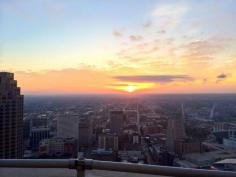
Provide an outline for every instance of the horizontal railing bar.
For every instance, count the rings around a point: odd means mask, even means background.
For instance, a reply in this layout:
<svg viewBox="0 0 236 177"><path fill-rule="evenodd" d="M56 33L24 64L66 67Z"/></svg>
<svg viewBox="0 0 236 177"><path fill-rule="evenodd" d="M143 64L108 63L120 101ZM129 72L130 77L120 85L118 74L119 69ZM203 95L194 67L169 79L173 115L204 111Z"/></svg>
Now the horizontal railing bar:
<svg viewBox="0 0 236 177"><path fill-rule="evenodd" d="M148 174L168 176L195 177L236 177L236 172L224 171L211 170L195 169L175 167L164 166L154 165L138 164L118 162L105 161L101 161L89 159L80 160L74 159L0 159L0 167L26 168L67 168L80 170L78 172L82 169L86 169L90 170L93 169L100 170L115 171L124 172L137 173Z"/></svg>
<svg viewBox="0 0 236 177"><path fill-rule="evenodd" d="M169 176L193 177L236 177L236 173L235 172L225 171L212 170L194 169L189 168L171 167L155 165L136 164L130 163L111 162L109 161L101 161L95 160L85 159L85 166L88 168L100 170L116 171L125 172L139 173L146 174L160 175Z"/></svg>
<svg viewBox="0 0 236 177"><path fill-rule="evenodd" d="M74 169L78 168L76 166L77 159L0 159L0 167L4 167L19 168L69 168Z"/></svg>

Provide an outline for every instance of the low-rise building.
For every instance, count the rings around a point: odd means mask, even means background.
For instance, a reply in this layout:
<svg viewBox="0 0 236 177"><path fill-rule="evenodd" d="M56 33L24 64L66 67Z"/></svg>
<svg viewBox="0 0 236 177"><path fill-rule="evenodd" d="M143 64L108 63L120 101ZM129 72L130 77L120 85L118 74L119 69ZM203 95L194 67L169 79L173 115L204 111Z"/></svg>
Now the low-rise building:
<svg viewBox="0 0 236 177"><path fill-rule="evenodd" d="M60 157L64 157L62 156L69 157L75 157L77 154L76 139L74 138L52 138L50 139L45 139L40 142L39 149L39 156L44 157L44 156L49 157L55 156Z"/></svg>

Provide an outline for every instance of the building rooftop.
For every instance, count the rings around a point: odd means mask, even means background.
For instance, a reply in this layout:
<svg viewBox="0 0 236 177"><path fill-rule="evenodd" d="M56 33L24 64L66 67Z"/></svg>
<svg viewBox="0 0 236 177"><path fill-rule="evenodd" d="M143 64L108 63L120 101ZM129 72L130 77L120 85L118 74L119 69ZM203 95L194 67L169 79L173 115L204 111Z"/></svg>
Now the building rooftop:
<svg viewBox="0 0 236 177"><path fill-rule="evenodd" d="M183 158L197 165L201 166L205 166L210 165L215 162L224 159L232 158L236 158L236 152L232 150L221 150L217 151L214 151L202 153L193 153L184 155Z"/></svg>
<svg viewBox="0 0 236 177"><path fill-rule="evenodd" d="M223 160L220 161L214 163L216 164L232 164L236 165L236 159L227 159Z"/></svg>
<svg viewBox="0 0 236 177"><path fill-rule="evenodd" d="M35 168L0 168L0 176L3 177L76 177L76 170L64 169L44 168L39 168L41 169ZM140 174L136 173L118 172L107 171L99 170L87 170L85 173L85 177L87 176L88 177L153 177L154 175ZM162 176L156 175L154 176L157 177L164 177Z"/></svg>

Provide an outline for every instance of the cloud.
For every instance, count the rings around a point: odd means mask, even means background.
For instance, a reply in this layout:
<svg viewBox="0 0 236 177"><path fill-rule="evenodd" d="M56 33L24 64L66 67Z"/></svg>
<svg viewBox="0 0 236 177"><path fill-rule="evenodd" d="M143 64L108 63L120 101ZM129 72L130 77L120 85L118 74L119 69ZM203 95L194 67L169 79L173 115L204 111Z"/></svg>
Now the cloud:
<svg viewBox="0 0 236 177"><path fill-rule="evenodd" d="M217 79L224 79L228 76L227 75L223 73L219 75L218 74Z"/></svg>
<svg viewBox="0 0 236 177"><path fill-rule="evenodd" d="M171 3L173 4L162 4L157 6L152 13L153 16L166 17L174 17L179 16L184 14L188 11L188 7L187 9L186 5L181 4L177 4Z"/></svg>
<svg viewBox="0 0 236 177"><path fill-rule="evenodd" d="M151 21L148 21L142 25L144 26L142 27L147 28L152 26L152 22Z"/></svg>
<svg viewBox="0 0 236 177"><path fill-rule="evenodd" d="M113 35L116 37L122 37L124 35L120 32L115 30L114 32L113 30Z"/></svg>
<svg viewBox="0 0 236 177"><path fill-rule="evenodd" d="M53 0L49 1L42 0L40 1L20 0L9 0L7 1L0 1L0 7L2 6L4 10L15 15L20 18L26 21L31 23L35 23L39 21L41 21L37 19L44 16L51 22L54 22L62 19L62 18L65 14L67 3L68 2L61 1L57 1Z"/></svg>
<svg viewBox="0 0 236 177"><path fill-rule="evenodd" d="M110 84L107 86L116 87L126 87L130 85L128 84ZM132 86L136 86L136 84L132 84Z"/></svg>
<svg viewBox="0 0 236 177"><path fill-rule="evenodd" d="M158 33L161 34L165 34L167 32L164 30L159 30Z"/></svg>
<svg viewBox="0 0 236 177"><path fill-rule="evenodd" d="M174 27L180 23L184 15L189 11L189 7L185 4L177 3L163 3L165 4L160 4L152 11L151 15L158 18L158 22L159 26L161 26L165 28L170 28Z"/></svg>
<svg viewBox="0 0 236 177"><path fill-rule="evenodd" d="M208 61L213 60L215 56L219 53L223 51L227 48L230 43L231 40L230 39L220 38L213 38L215 37L207 39L201 40L193 41L187 44L182 46L182 47L185 51L183 57L187 59L189 59L193 61Z"/></svg>
<svg viewBox="0 0 236 177"><path fill-rule="evenodd" d="M130 40L135 42L138 41L142 40L144 38L142 36L138 35L130 35L129 38Z"/></svg>
<svg viewBox="0 0 236 177"><path fill-rule="evenodd" d="M222 73L218 75L217 75L216 79L217 77L216 83L218 83L224 80L229 76L223 73Z"/></svg>
<svg viewBox="0 0 236 177"><path fill-rule="evenodd" d="M127 62L140 61L142 62L140 63L147 62L151 59L149 58L154 58L156 59L160 53L160 49L162 49L162 46L155 40L153 41L143 41L131 43L130 45L125 47L118 52L117 51L117 55L121 58L127 59L126 60ZM132 63L135 64L139 64L137 63Z"/></svg>
<svg viewBox="0 0 236 177"><path fill-rule="evenodd" d="M191 81L194 79L190 76L186 75L138 75L134 76L119 76L113 77L116 79L121 81L132 82L142 82L159 83L165 83L177 81Z"/></svg>

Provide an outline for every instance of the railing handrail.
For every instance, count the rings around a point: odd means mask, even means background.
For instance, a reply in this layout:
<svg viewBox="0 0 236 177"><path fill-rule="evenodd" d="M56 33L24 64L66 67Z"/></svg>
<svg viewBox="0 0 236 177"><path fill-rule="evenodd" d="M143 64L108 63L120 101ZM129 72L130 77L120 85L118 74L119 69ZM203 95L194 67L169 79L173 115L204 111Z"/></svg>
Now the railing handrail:
<svg viewBox="0 0 236 177"><path fill-rule="evenodd" d="M23 168L65 168L74 169L78 170L78 176L84 176L84 170L89 170L93 169L100 170L115 171L124 172L137 173L157 175L170 176L193 177L236 177L236 172L227 171L209 170L199 169L185 168L165 166L153 165L140 164L128 163L119 162L103 161L88 159L81 160L75 159L0 159L0 167Z"/></svg>

